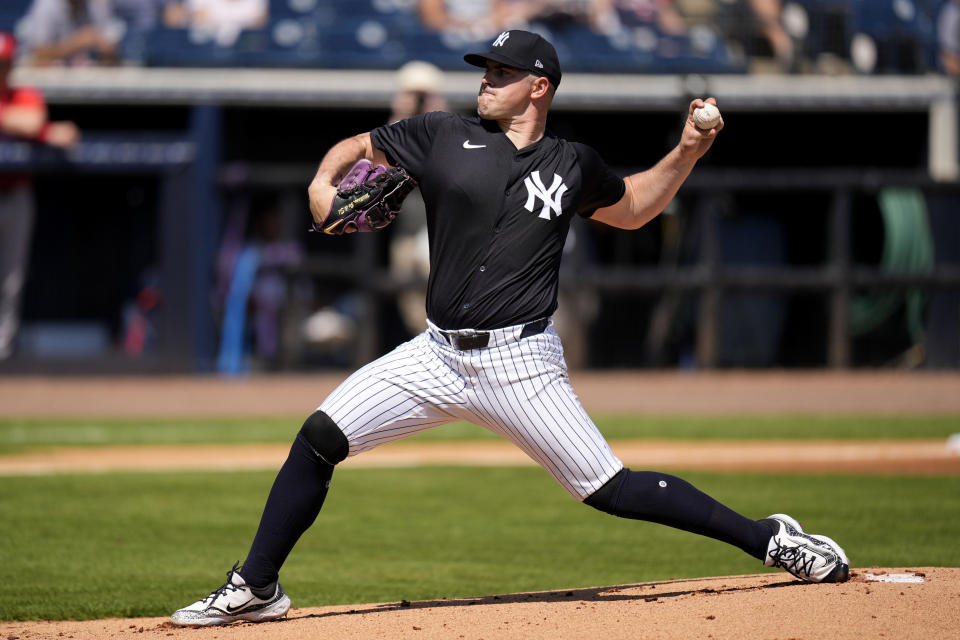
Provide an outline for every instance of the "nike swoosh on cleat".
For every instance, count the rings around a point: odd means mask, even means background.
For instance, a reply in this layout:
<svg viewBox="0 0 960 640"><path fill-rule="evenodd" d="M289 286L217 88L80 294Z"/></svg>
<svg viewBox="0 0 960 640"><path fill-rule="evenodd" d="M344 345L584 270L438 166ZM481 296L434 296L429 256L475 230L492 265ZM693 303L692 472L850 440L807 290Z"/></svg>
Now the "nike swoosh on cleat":
<svg viewBox="0 0 960 640"><path fill-rule="evenodd" d="M244 603L235 607L231 606L232 605L227 605L226 609L228 613L232 613L237 611L245 607L252 602L256 598L252 598Z"/></svg>
<svg viewBox="0 0 960 640"><path fill-rule="evenodd" d="M487 146L485 145L477 145L471 144L469 140L465 140L463 144L463 148L466 149L475 149L484 148Z"/></svg>

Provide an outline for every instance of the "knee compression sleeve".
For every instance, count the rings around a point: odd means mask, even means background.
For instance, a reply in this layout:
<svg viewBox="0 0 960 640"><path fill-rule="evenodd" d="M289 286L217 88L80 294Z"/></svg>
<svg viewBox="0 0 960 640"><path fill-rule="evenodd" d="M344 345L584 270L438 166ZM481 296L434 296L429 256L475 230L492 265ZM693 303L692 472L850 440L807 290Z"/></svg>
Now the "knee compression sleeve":
<svg viewBox="0 0 960 640"><path fill-rule="evenodd" d="M299 436L303 437L316 454L331 465L335 465L346 458L349 452L349 445L347 439L341 430L331 418L322 411L318 410L308 417L301 429Z"/></svg>
<svg viewBox="0 0 960 640"><path fill-rule="evenodd" d="M587 499L585 503L599 510L621 517L654 522L721 540L739 547L755 557L762 558L771 534L769 527L738 514L680 478L667 474L645 471L637 472L625 468Z"/></svg>
<svg viewBox="0 0 960 640"><path fill-rule="evenodd" d="M584 503L596 509L617 516L616 509L620 488L625 478L630 471L626 468L623 468L594 493L584 500Z"/></svg>
<svg viewBox="0 0 960 640"><path fill-rule="evenodd" d="M684 525L677 528L686 528L699 525L709 517L712 500L682 479L667 474L644 471L632 471L625 468L584 502L602 511L621 517L651 521L676 527L678 522Z"/></svg>

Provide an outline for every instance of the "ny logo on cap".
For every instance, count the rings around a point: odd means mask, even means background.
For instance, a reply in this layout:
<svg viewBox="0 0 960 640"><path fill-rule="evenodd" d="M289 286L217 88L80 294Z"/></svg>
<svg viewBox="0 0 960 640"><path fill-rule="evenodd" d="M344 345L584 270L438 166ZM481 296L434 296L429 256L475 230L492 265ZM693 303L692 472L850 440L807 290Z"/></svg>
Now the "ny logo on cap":
<svg viewBox="0 0 960 640"><path fill-rule="evenodd" d="M562 216L561 199L568 187L562 183L562 177L555 173L551 187L546 188L540 177L539 171L534 171L523 181L528 193L525 207L527 211L533 212L535 207L535 199L539 198L544 203L538 217L549 221L553 212L557 217Z"/></svg>
<svg viewBox="0 0 960 640"><path fill-rule="evenodd" d="M493 43L492 47L502 46L510 36L509 32L504 31L500 34Z"/></svg>

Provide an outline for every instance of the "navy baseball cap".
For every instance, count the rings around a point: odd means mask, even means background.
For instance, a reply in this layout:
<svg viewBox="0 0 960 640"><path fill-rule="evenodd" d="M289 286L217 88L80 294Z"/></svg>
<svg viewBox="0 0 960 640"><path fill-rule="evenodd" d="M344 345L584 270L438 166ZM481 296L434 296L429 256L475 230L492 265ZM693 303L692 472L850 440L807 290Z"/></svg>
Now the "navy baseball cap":
<svg viewBox="0 0 960 640"><path fill-rule="evenodd" d="M485 67L488 59L513 68L525 70L548 79L556 89L560 84L562 73L556 51L552 44L537 34L521 30L503 31L492 43L488 53L471 53L464 56L465 62L478 67Z"/></svg>

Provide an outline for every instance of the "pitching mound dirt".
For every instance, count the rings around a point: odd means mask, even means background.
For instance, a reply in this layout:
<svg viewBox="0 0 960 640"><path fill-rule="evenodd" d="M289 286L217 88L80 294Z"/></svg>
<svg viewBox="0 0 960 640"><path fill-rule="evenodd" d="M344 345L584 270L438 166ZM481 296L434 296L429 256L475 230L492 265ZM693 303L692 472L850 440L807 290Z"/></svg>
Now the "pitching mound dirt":
<svg viewBox="0 0 960 640"><path fill-rule="evenodd" d="M960 608L960 569L953 568L855 569L849 583L816 585L799 582L785 573L693 579L545 592L487 596L464 599L353 605L292 610L285 620L260 624L241 623L223 627L201 629L177 628L162 618L0 624L0 638L11 640L55 639L98 640L132 637L219 640L335 638L340 639L512 639L535 640L580 639L775 638L839 640L882 637L896 639L960 638L957 613ZM916 580L909 582L879 581L890 578Z"/></svg>

